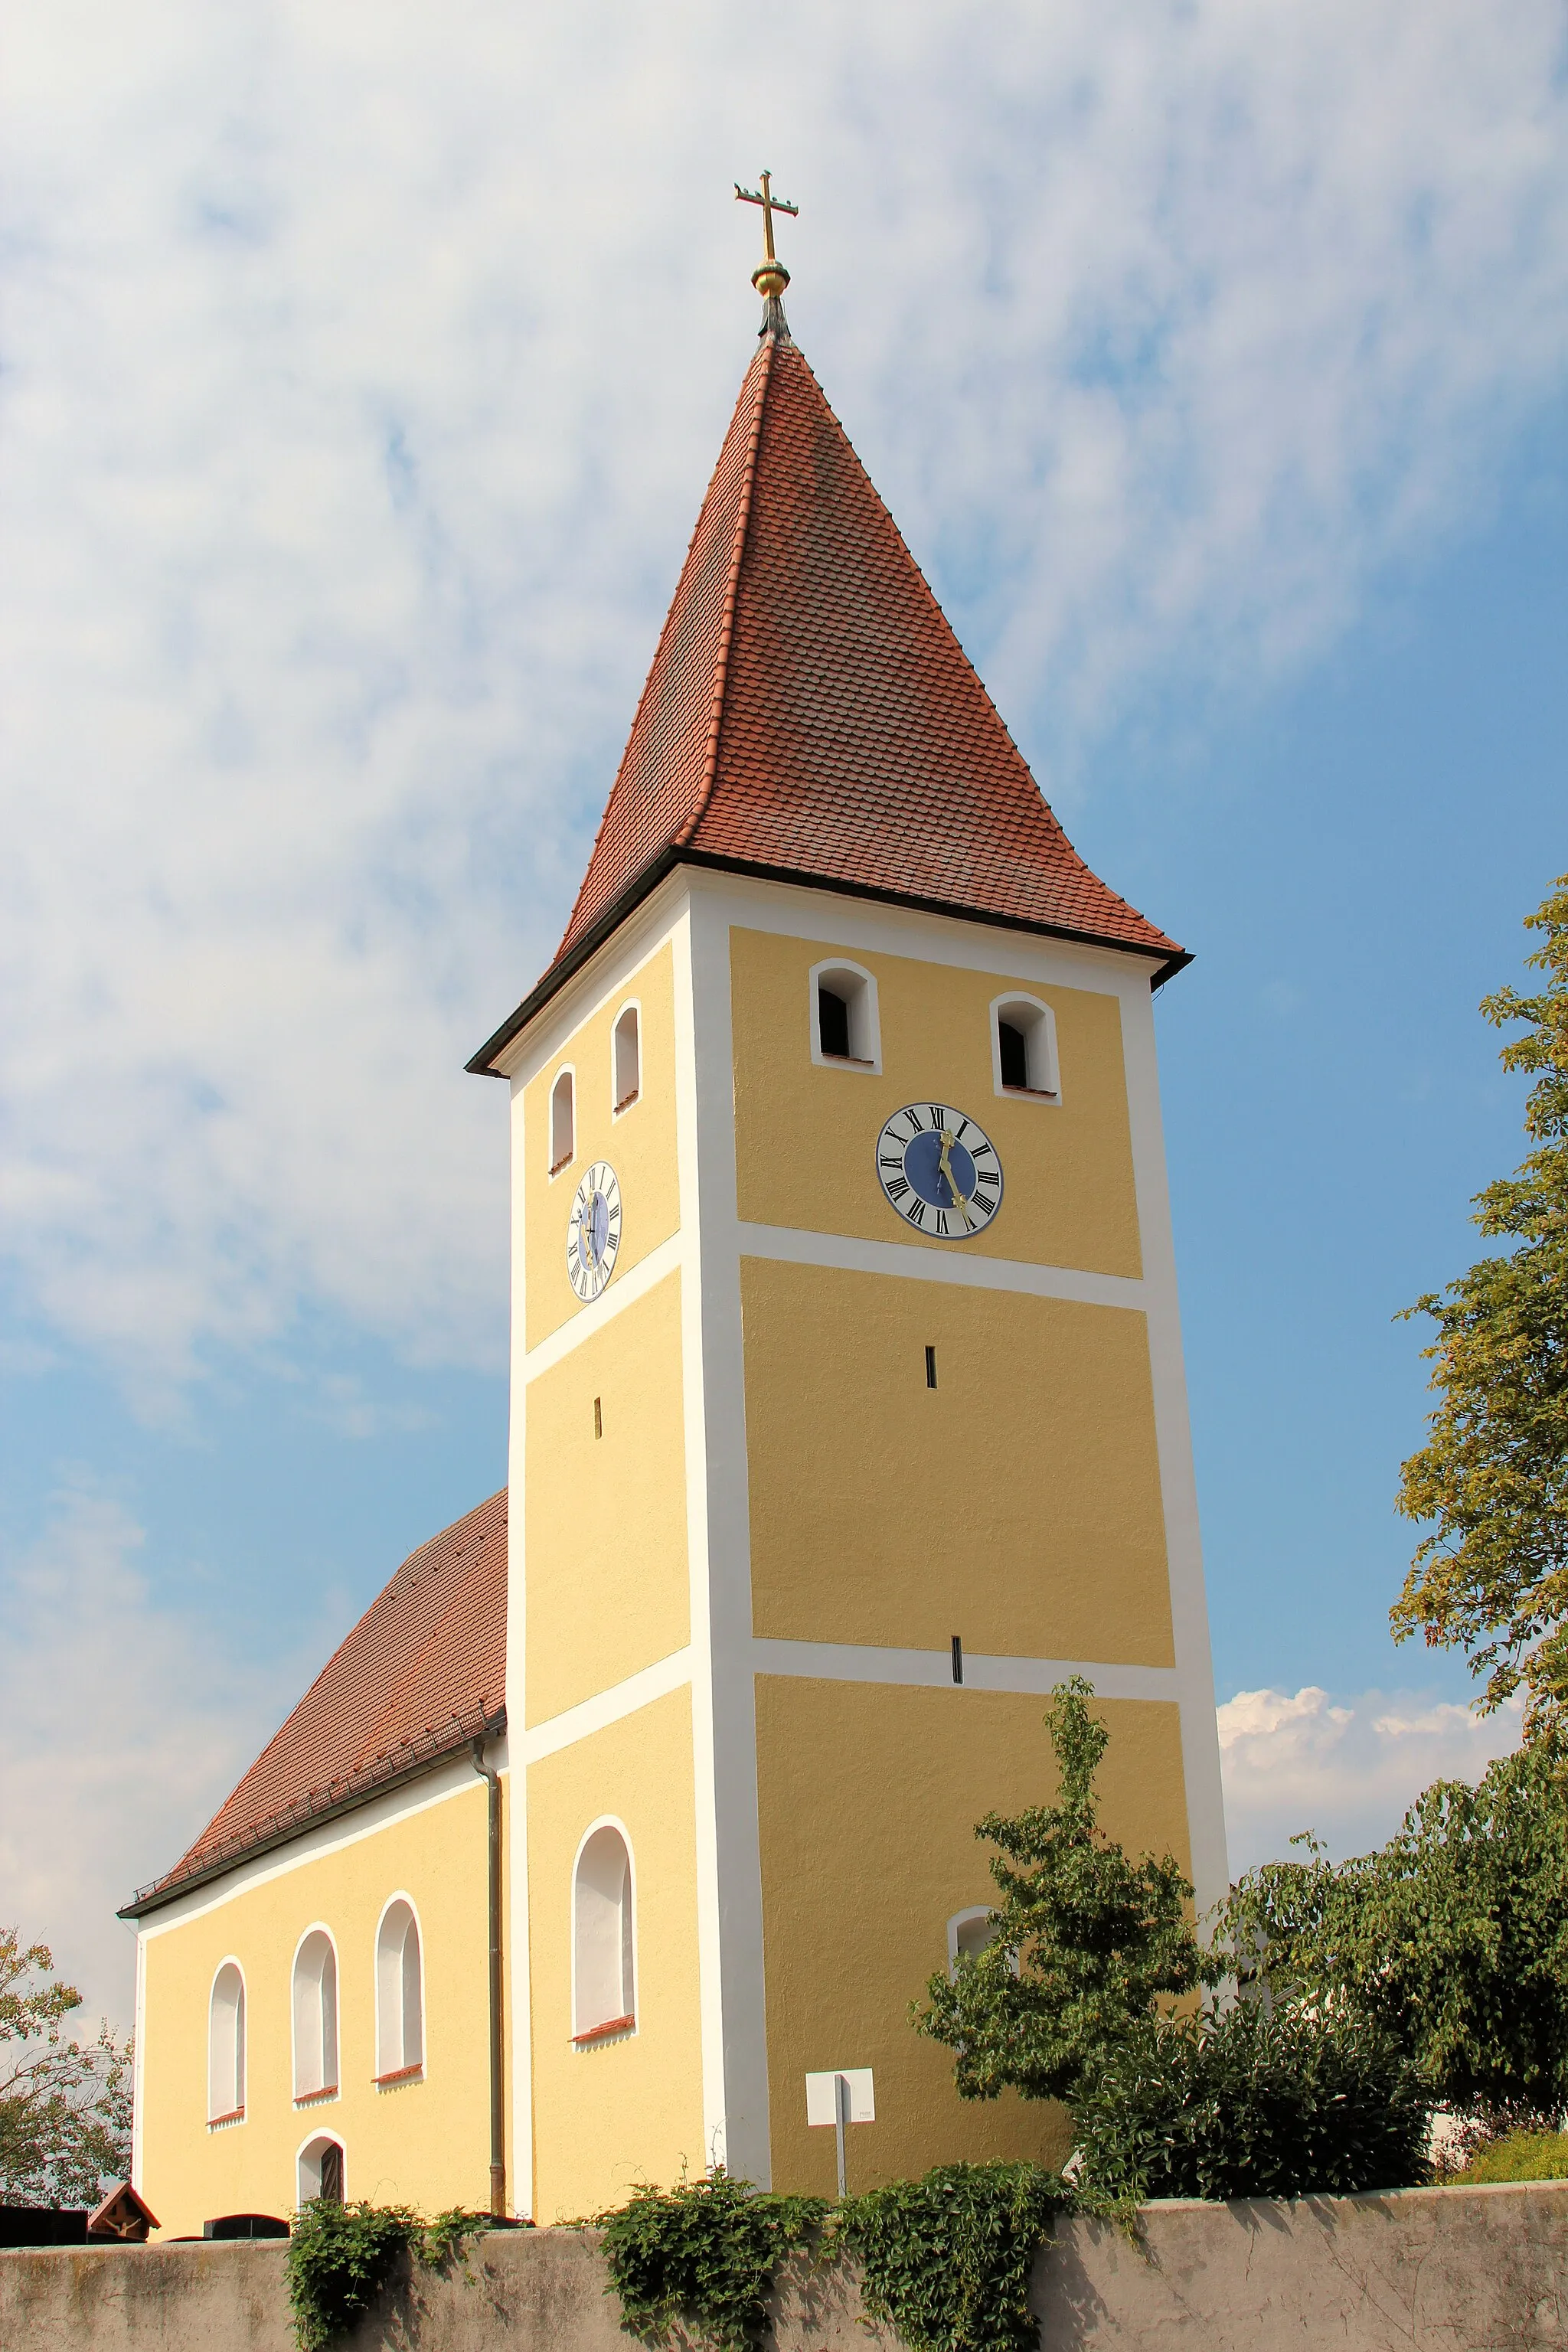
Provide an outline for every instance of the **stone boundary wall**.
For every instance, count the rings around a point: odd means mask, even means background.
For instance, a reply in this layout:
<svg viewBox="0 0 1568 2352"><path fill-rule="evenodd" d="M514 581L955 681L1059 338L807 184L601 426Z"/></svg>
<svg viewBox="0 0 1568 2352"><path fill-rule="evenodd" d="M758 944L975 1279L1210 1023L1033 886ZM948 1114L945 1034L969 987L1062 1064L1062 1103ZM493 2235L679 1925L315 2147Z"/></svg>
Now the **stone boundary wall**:
<svg viewBox="0 0 1568 2352"><path fill-rule="evenodd" d="M1172 2200L1142 2208L1137 2244L1111 2225L1065 2218L1035 2275L1042 2347L1137 2347L1145 2352L1495 2352L1538 2347L1568 2352L1568 2183L1448 2188L1352 2198L1213 2204ZM25 2250L0 2252L0 2352L294 2352L280 2242ZM548 2230L488 2233L470 2249L471 2279L405 2276L353 2342L353 2352L629 2352L594 2231ZM894 2352L890 2332L863 2325L854 2273L843 2264L816 2273L795 2263L783 2279L776 2317L777 2352Z"/></svg>

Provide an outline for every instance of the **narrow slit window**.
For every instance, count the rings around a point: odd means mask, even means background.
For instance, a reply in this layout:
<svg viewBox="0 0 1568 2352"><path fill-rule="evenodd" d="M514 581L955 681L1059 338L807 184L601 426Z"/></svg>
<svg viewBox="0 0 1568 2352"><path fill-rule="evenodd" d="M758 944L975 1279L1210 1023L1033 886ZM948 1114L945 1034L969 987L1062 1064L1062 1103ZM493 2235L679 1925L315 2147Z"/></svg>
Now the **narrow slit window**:
<svg viewBox="0 0 1568 2352"><path fill-rule="evenodd" d="M574 1152L574 1074L569 1069L561 1072L552 1089L550 1120L550 1173L553 1175L569 1163Z"/></svg>
<svg viewBox="0 0 1568 2352"><path fill-rule="evenodd" d="M964 1664L962 1637L955 1633L951 1639L952 1678L955 1685L963 1685L964 1678Z"/></svg>
<svg viewBox="0 0 1568 2352"><path fill-rule="evenodd" d="M936 1347L928 1344L924 1349L926 1386L931 1390L936 1390L937 1383Z"/></svg>
<svg viewBox="0 0 1568 2352"><path fill-rule="evenodd" d="M595 1439L602 1439L603 1433L602 1399L596 1396L594 1400L593 1415Z"/></svg>
<svg viewBox="0 0 1568 2352"><path fill-rule="evenodd" d="M616 1113L624 1111L637 1100L640 1091L640 1017L637 1006L631 1005L625 1008L616 1020L613 1034L613 1074L614 1108Z"/></svg>

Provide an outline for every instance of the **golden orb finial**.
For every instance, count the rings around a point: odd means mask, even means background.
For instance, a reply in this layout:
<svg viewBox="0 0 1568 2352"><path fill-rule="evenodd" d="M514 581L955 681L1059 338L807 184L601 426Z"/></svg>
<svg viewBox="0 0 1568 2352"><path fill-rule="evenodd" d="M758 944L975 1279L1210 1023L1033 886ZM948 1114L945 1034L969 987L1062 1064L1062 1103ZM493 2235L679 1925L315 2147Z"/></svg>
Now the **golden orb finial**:
<svg viewBox="0 0 1568 2352"><path fill-rule="evenodd" d="M790 281L790 274L775 254L773 222L774 212L798 216L798 206L772 194L770 171L762 172L760 192L748 192L735 183L736 200L760 206L763 215L764 258L752 274L752 283L767 305L763 323L764 331L771 325L784 326L781 309L776 322L770 314L779 307L784 291Z"/></svg>

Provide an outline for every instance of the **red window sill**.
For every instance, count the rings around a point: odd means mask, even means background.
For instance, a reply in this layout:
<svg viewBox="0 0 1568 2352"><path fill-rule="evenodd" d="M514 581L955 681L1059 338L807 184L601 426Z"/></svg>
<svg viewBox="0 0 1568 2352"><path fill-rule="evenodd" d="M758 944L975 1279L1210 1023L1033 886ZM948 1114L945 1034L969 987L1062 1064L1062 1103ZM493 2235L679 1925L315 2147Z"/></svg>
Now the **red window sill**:
<svg viewBox="0 0 1568 2352"><path fill-rule="evenodd" d="M337 2098L339 2095L339 2085L334 2084L306 2094L296 2095L293 2103L297 2108L317 2105Z"/></svg>
<svg viewBox="0 0 1568 2352"><path fill-rule="evenodd" d="M574 1155L573 1152L568 1152L553 1163L547 1172L552 1179L555 1174L560 1172L570 1164Z"/></svg>
<svg viewBox="0 0 1568 2352"><path fill-rule="evenodd" d="M208 2118L208 2129L215 2129L234 2125L245 2119L246 2108L242 2105L235 2109Z"/></svg>
<svg viewBox="0 0 1568 2352"><path fill-rule="evenodd" d="M616 1114L622 1112L638 1100L640 1088L634 1088L614 1105L614 1109Z"/></svg>
<svg viewBox="0 0 1568 2352"><path fill-rule="evenodd" d="M635 2015L626 2015L602 2023L573 2037L574 2045L579 2047L594 2044L607 2038L624 2033L632 2030L636 2023Z"/></svg>
<svg viewBox="0 0 1568 2352"><path fill-rule="evenodd" d="M373 2080L376 2087L387 2087L423 2078L423 2065L421 2062L405 2067L375 2076Z"/></svg>
<svg viewBox="0 0 1568 2352"><path fill-rule="evenodd" d="M1058 1090L1005 1086L1002 1090L1005 1095L1017 1095L1042 1099L1056 1100L1059 1098Z"/></svg>
<svg viewBox="0 0 1568 2352"><path fill-rule="evenodd" d="M869 1057L831 1055L824 1051L820 1056L824 1065L838 1065L870 1069L876 1066Z"/></svg>

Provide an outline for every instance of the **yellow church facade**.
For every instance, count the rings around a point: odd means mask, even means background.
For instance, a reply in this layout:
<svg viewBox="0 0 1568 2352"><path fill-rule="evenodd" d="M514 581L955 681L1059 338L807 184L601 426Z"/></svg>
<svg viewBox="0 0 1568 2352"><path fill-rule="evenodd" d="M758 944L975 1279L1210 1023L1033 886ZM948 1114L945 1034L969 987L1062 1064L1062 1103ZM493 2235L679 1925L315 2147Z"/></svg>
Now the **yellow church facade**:
<svg viewBox="0 0 1568 2352"><path fill-rule="evenodd" d="M557 2220L720 2164L763 2185L831 2191L835 2136L808 2120L806 2076L852 2073L868 2114L847 2132L852 2189L963 2157L1065 2154L1058 2110L957 2099L948 2055L909 2024L926 1979L984 1938L991 1885L974 1822L1048 1798L1054 1775L1041 1716L1057 1682L1087 1675L1113 1733L1102 1777L1105 1828L1134 1851L1173 1852L1206 1908L1226 1882L1212 1682L1155 1062L1152 996L1186 954L1082 865L1052 815L788 333L774 288L574 909L552 966L468 1066L510 1087L513 1297L509 1486L406 1561L187 1856L129 1906L140 1935L136 2181L171 2235L330 2194Z"/></svg>

